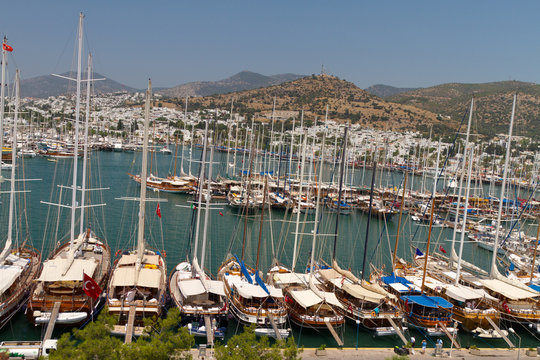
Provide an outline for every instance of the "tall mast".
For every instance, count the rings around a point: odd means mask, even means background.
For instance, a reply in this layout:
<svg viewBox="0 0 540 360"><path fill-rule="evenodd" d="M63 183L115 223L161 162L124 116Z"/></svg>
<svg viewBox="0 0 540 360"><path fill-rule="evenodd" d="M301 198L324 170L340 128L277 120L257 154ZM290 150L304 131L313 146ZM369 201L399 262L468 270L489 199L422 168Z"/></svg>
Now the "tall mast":
<svg viewBox="0 0 540 360"><path fill-rule="evenodd" d="M362 279L365 279L365 270L367 251L367 247L369 239L369 234L371 215L373 203L374 184L376 176L376 170L377 162L374 158L373 165L372 176L370 192L369 205L367 219L367 223L365 235L364 249L362 267Z"/></svg>
<svg viewBox="0 0 540 360"><path fill-rule="evenodd" d="M511 142L515 112L516 102L517 98L517 94L514 94L510 125L508 139L506 146L506 155L503 173L503 176L501 188L501 193L499 201L499 206L497 218L496 229L491 266L490 277L494 278L498 272L496 265L496 260L498 251L497 250L499 243L500 228L501 218L506 187L508 167L511 154Z"/></svg>
<svg viewBox="0 0 540 360"><path fill-rule="evenodd" d="M5 96L5 92L6 84L5 80L6 76L5 77L7 61L6 52L4 45L7 44L7 39L5 36L3 40L2 51L1 82L0 87L1 85L0 92L0 164L3 156L3 141L4 143L3 136L4 133L3 128L4 118ZM1 165L0 167L0 182L2 182L3 178L1 174Z"/></svg>
<svg viewBox="0 0 540 360"><path fill-rule="evenodd" d="M454 283L456 285L458 285L460 277L461 270L461 266L463 251L465 234L467 217L468 211L467 212L469 201L471 180L472 174L472 170L474 147L471 146L470 150L469 159L469 165L468 169L466 191L464 208L463 221L462 225L460 242L458 262L457 264L456 277ZM462 159L465 163L466 158Z"/></svg>
<svg viewBox="0 0 540 360"><path fill-rule="evenodd" d="M297 203L297 209L295 229L295 235L294 239L293 252L292 267L291 271L294 272L296 264L297 250L298 239L299 231L299 224L301 213L300 208L301 210L302 191L303 187L304 171L304 165L306 153L307 141L307 136L305 136L302 147L302 156L300 166L301 167L300 172L300 179L298 192Z"/></svg>
<svg viewBox="0 0 540 360"><path fill-rule="evenodd" d="M211 191L211 183L213 166L214 150L216 142L214 141L210 144L207 139L207 147L210 146L210 154L208 174L207 179L208 179L207 186L206 206L205 213L203 233L203 240L201 252L201 268L204 269L205 258L207 238L207 231L210 211ZM214 131L214 140L216 139L216 134ZM217 114L216 116L216 124L217 122ZM214 130L216 128L214 125Z"/></svg>
<svg viewBox="0 0 540 360"><path fill-rule="evenodd" d="M145 244L144 243L144 232L145 226L144 222L145 216L146 188L147 183L148 149L148 139L149 135L148 132L150 112L152 89L151 81L149 78L148 87L146 94L145 111L143 144L141 173L140 180L141 178L140 197L139 211L138 228L137 248L138 264L139 268L144 255Z"/></svg>
<svg viewBox="0 0 540 360"><path fill-rule="evenodd" d="M197 259L198 246L200 227L200 215L202 200L202 196L204 187L205 171L205 167L206 155L208 143L208 121L205 121L205 131L204 136L203 149L201 157L201 161L199 174L199 178L198 199L196 204L197 208L195 235L193 255L193 260Z"/></svg>
<svg viewBox="0 0 540 360"><path fill-rule="evenodd" d="M231 128L233 112L233 98L231 98L231 105L230 116L229 121L227 125L228 130L227 147L226 167L226 172L227 176L231 176L229 174L229 161L230 155L231 135ZM217 122L217 117L216 120Z"/></svg>
<svg viewBox="0 0 540 360"><path fill-rule="evenodd" d="M86 170L88 154L88 132L90 113L90 97L91 87L92 55L90 54L88 55L87 78L87 95L86 93L87 99L86 106L85 125L84 134L85 138L84 145L84 151L82 173L81 196L81 212L80 229L80 233L83 233L84 227L85 192L86 190Z"/></svg>
<svg viewBox="0 0 540 360"><path fill-rule="evenodd" d="M322 172L324 160L324 152L326 136L326 130L325 130L322 141L321 150L321 155L319 165L319 176L317 180L317 196L315 212L315 216L313 234L312 246L310 262L310 282L311 280L314 269L314 256L316 245L316 238L319 230L318 225L319 227L318 219L319 221L320 201L321 196L322 180Z"/></svg>
<svg viewBox="0 0 540 360"><path fill-rule="evenodd" d="M10 194L9 207L8 226L8 230L6 242L1 254L0 255L0 263L3 263L6 258L10 252L12 245L12 241L14 209L14 205L15 183L16 161L17 125L20 100L19 97L19 71L17 68L16 72L15 85L15 95L16 99L14 112L14 122L12 132L12 166L11 175Z"/></svg>
<svg viewBox="0 0 540 360"><path fill-rule="evenodd" d="M404 178L402 194L401 199L400 209L398 223L396 238L395 244L394 247L394 251L392 261L392 269L394 272L395 268L396 262L396 257L398 249L399 239L402 220L402 217L405 200L405 196L407 184L407 181L408 173L406 168L404 171Z"/></svg>
<svg viewBox="0 0 540 360"><path fill-rule="evenodd" d="M80 13L79 23L78 42L77 76L76 95L75 122L74 156L73 165L73 179L72 192L71 215L70 238L70 246L72 249L75 239L75 226L77 203L77 177L79 134L80 103L81 91L81 78L82 56L83 34L83 21L84 15Z"/></svg>
<svg viewBox="0 0 540 360"><path fill-rule="evenodd" d="M334 240L332 258L332 262L333 264L336 258L337 244L339 224L339 219L341 208L342 187L345 158L347 139L348 127L345 127L343 139L343 145L341 157L340 171L340 175L338 193L338 199L336 219L335 226Z"/></svg>

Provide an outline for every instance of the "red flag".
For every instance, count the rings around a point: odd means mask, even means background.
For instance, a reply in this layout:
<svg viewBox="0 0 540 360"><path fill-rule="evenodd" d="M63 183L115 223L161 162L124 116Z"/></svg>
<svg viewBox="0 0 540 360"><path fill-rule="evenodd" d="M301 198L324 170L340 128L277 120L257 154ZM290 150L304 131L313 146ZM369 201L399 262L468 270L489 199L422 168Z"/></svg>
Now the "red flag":
<svg viewBox="0 0 540 360"><path fill-rule="evenodd" d="M87 274L83 273L83 289L86 294L87 295L93 299L96 300L98 299L102 291L98 284L96 283L94 279L87 275Z"/></svg>
<svg viewBox="0 0 540 360"><path fill-rule="evenodd" d="M446 254L448 252L441 246L443 245L440 245L439 250L440 252L441 250L441 252Z"/></svg>
<svg viewBox="0 0 540 360"><path fill-rule="evenodd" d="M160 207L159 203L157 204L156 213L159 218L161 218L161 214Z"/></svg>
<svg viewBox="0 0 540 360"><path fill-rule="evenodd" d="M13 48L5 43L3 43L3 48L5 51L12 52L13 50Z"/></svg>
<svg viewBox="0 0 540 360"><path fill-rule="evenodd" d="M219 210L219 215L222 216L224 216L222 212L220 211Z"/></svg>

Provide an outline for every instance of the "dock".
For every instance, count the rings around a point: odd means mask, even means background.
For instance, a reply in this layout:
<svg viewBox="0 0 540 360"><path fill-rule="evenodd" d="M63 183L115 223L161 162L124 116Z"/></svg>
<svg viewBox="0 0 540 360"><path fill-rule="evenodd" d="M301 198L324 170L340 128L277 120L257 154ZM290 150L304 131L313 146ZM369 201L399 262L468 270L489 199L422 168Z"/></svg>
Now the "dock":
<svg viewBox="0 0 540 360"><path fill-rule="evenodd" d="M274 318L272 314L268 312L267 311L267 316L272 327L276 335L277 340L282 340L282 337L281 333L278 328Z"/></svg>
<svg viewBox="0 0 540 360"><path fill-rule="evenodd" d="M393 329L394 329L405 346L406 344L407 346L408 342L402 331L397 325L394 321L391 316L386 316Z"/></svg>
<svg viewBox="0 0 540 360"><path fill-rule="evenodd" d="M336 331L332 325L328 320L325 320L325 323L331 334L333 336L339 347L343 347L344 344L342 340L338 335Z"/></svg>
<svg viewBox="0 0 540 360"><path fill-rule="evenodd" d="M135 305L131 305L129 309L128 321L126 326L125 343L128 344L132 342L133 333L134 327L134 323L136 311L136 307Z"/></svg>
<svg viewBox="0 0 540 360"><path fill-rule="evenodd" d="M55 325L57 319L59 314L61 302L55 302L52 309L50 318L48 323L43 341L49 340L52 336L52 335Z"/></svg>
<svg viewBox="0 0 540 360"><path fill-rule="evenodd" d="M509 339L501 330L492 319L488 316L485 317L485 318L499 335L502 337L509 346L511 348L515 348L515 346Z"/></svg>
<svg viewBox="0 0 540 360"><path fill-rule="evenodd" d="M208 346L213 346L214 344L214 330L212 326L212 322L210 317L211 316L207 314L205 315L204 316L204 320L206 329L207 343Z"/></svg>
<svg viewBox="0 0 540 360"><path fill-rule="evenodd" d="M461 346L454 337L448 330L445 325L441 322L438 322L438 324L443 331L453 344L454 345L456 349L461 349Z"/></svg>

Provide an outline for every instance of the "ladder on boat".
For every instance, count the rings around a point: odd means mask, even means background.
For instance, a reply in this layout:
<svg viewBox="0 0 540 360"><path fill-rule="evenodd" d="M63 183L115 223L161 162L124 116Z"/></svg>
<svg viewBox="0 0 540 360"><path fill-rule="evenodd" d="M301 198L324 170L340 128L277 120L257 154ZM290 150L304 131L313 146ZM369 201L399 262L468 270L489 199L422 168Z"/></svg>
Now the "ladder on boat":
<svg viewBox="0 0 540 360"><path fill-rule="evenodd" d="M136 312L136 305L131 305L129 309L128 322L127 322L125 338L124 343L128 344L132 342L133 333L134 329L134 324Z"/></svg>
<svg viewBox="0 0 540 360"><path fill-rule="evenodd" d="M499 335L500 335L511 348L515 348L515 346L509 339L496 324L489 316L486 316L485 318Z"/></svg>
<svg viewBox="0 0 540 360"><path fill-rule="evenodd" d="M397 325L394 321L391 316L387 315L386 317L394 330L395 330L397 334L405 346L408 342L403 333L401 329Z"/></svg>
<svg viewBox="0 0 540 360"><path fill-rule="evenodd" d="M267 312L267 317L276 335L276 337L278 340L282 340L282 336L281 333L278 328L274 318L272 314L269 312Z"/></svg>
<svg viewBox="0 0 540 360"><path fill-rule="evenodd" d="M325 323L329 330L332 335L337 343L339 347L343 347L344 344L342 340L338 335L336 331L332 325L329 320L325 320Z"/></svg>
<svg viewBox="0 0 540 360"><path fill-rule="evenodd" d="M59 314L61 303L60 301L54 303L46 330L45 335L43 341L49 340L52 336L53 331Z"/></svg>
<svg viewBox="0 0 540 360"><path fill-rule="evenodd" d="M446 335L451 341L455 347L457 349L461 349L461 345L459 343L449 331L446 327L442 322L438 322L439 327L441 328Z"/></svg>
<svg viewBox="0 0 540 360"><path fill-rule="evenodd" d="M214 344L214 330L212 326L212 322L210 317L207 313L205 316L204 314L204 320L206 329L207 343L209 346L213 346Z"/></svg>

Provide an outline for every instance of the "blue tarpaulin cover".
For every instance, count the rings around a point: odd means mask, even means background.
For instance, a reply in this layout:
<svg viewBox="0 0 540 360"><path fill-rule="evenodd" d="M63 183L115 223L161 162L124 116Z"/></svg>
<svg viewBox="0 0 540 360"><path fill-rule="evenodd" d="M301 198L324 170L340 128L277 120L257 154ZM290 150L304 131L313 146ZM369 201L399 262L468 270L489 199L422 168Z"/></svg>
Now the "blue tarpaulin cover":
<svg viewBox="0 0 540 360"><path fill-rule="evenodd" d="M396 275L392 273L392 275L383 277L381 279L385 284L400 283L404 285L412 285L412 283L405 278L404 277L394 276Z"/></svg>
<svg viewBox="0 0 540 360"><path fill-rule="evenodd" d="M251 284L253 283L253 282L252 278L243 261L240 261L236 255L234 255L236 259L240 266L241 270L247 281Z"/></svg>
<svg viewBox="0 0 540 360"><path fill-rule="evenodd" d="M445 308L452 308L453 304L441 297L434 296L420 295L412 295L408 296L402 296L399 298L411 304L417 304L425 307L440 308L438 307Z"/></svg>
<svg viewBox="0 0 540 360"><path fill-rule="evenodd" d="M530 284L529 287L536 291L540 292L540 285L532 284Z"/></svg>

